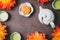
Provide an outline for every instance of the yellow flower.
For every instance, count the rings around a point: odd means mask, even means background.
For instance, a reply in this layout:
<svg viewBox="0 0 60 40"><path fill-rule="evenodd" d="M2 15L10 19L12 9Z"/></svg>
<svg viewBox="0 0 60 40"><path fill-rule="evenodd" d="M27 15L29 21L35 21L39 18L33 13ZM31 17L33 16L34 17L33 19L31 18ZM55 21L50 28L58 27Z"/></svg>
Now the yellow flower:
<svg viewBox="0 0 60 40"><path fill-rule="evenodd" d="M5 29L6 27L4 24L3 26L0 22L0 40L4 40L6 35L7 35L7 30Z"/></svg>
<svg viewBox="0 0 60 40"><path fill-rule="evenodd" d="M15 0L0 0L0 9L8 9L6 10L12 9L10 8L14 6L14 4L16 4Z"/></svg>

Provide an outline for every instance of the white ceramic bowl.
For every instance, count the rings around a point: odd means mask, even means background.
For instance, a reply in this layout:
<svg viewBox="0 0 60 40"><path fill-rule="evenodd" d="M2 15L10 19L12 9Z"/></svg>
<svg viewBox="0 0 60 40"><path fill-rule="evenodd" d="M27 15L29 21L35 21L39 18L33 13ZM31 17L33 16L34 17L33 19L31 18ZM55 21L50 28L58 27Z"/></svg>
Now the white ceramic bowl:
<svg viewBox="0 0 60 40"><path fill-rule="evenodd" d="M52 3L52 7L56 10L60 10L60 8L55 8L54 4L56 0L54 0Z"/></svg>
<svg viewBox="0 0 60 40"><path fill-rule="evenodd" d="M0 11L0 22L2 22L7 21L8 17L8 13L4 11Z"/></svg>
<svg viewBox="0 0 60 40"><path fill-rule="evenodd" d="M29 17L33 12L33 8L31 4L27 2L23 3L19 6L19 14L25 17ZM20 11L21 8L24 4L25 6L25 4L29 6L30 6L31 10L31 12L29 14L25 15Z"/></svg>
<svg viewBox="0 0 60 40"><path fill-rule="evenodd" d="M17 34L19 35L19 40L21 40L21 35L17 32L13 32L10 37L10 40L12 40L12 35Z"/></svg>

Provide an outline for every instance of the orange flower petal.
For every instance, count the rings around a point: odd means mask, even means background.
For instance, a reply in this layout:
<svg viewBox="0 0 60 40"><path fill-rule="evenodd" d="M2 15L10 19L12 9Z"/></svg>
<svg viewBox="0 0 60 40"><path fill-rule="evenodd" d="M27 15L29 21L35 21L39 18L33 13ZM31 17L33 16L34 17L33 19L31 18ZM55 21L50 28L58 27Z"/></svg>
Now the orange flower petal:
<svg viewBox="0 0 60 40"><path fill-rule="evenodd" d="M14 6L16 3L16 1L15 0L0 0L0 9L5 9L10 10L12 6L13 8Z"/></svg>
<svg viewBox="0 0 60 40"><path fill-rule="evenodd" d="M27 36L27 40L46 40L45 35L46 34L43 34L36 32L34 33L28 34Z"/></svg>
<svg viewBox="0 0 60 40"><path fill-rule="evenodd" d="M55 30L52 31L54 32L50 35L53 37L52 40L60 40L60 27L58 26L57 25Z"/></svg>

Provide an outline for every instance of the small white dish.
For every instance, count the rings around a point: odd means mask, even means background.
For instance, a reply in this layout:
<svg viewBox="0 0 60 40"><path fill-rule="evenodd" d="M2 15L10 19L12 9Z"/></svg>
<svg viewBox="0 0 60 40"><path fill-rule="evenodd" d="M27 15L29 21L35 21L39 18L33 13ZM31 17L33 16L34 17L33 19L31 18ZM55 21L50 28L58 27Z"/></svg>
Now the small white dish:
<svg viewBox="0 0 60 40"><path fill-rule="evenodd" d="M10 40L11 40L15 39L16 40L16 39L18 36L19 38L19 40L21 40L21 35L17 32L13 32L10 37ZM17 36L16 38L11 38L13 37L16 36L17 34ZM13 35L14 35L15 36L13 36Z"/></svg>
<svg viewBox="0 0 60 40"><path fill-rule="evenodd" d="M19 6L19 14L25 17L29 17L33 12L33 8L31 4L27 2L23 3ZM28 6L30 6L31 10L29 14L25 15L20 11L21 7L26 4Z"/></svg>
<svg viewBox="0 0 60 40"><path fill-rule="evenodd" d="M0 22L2 22L7 21L8 17L8 13L4 11L0 11Z"/></svg>

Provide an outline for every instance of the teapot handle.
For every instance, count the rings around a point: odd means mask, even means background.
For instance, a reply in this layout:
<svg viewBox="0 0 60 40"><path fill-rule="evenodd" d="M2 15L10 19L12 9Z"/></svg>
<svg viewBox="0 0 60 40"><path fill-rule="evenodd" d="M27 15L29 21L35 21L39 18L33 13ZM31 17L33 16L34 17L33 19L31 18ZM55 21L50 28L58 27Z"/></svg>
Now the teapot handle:
<svg viewBox="0 0 60 40"><path fill-rule="evenodd" d="M55 26L54 22L50 22L50 23L51 26L54 30Z"/></svg>

